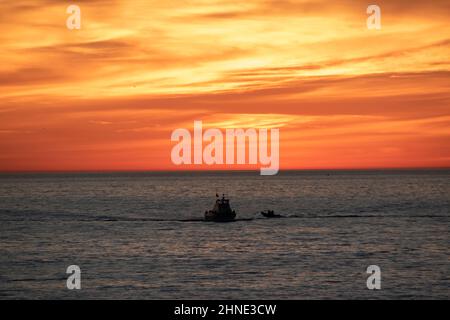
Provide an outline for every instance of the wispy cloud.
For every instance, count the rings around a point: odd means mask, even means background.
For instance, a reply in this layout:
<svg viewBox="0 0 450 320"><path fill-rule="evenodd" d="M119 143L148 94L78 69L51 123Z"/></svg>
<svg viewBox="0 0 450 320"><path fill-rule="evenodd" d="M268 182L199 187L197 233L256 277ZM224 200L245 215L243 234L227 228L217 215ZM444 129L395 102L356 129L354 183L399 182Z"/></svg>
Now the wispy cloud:
<svg viewBox="0 0 450 320"><path fill-rule="evenodd" d="M0 34L3 61L0 65L0 170L103 169L154 169L170 167L170 131L179 127L187 127L200 118L207 124L220 127L278 126L283 128L281 162L286 167L449 166L450 69L448 54L450 48L449 1L432 1L381 0L376 3L382 7L382 30L371 32L365 26L367 1L281 1L267 0L237 1L195 0L186 2L158 1L91 0L77 1L82 10L82 30L68 31L65 25L67 3L55 0L17 1L0 1L0 28L7 31Z"/></svg>

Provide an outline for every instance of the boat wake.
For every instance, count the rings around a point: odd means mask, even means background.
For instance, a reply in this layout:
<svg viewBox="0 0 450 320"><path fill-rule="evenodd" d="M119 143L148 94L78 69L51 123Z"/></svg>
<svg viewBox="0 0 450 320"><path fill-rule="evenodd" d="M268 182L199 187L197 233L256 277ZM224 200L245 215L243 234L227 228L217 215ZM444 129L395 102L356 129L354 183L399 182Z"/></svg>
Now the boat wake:
<svg viewBox="0 0 450 320"><path fill-rule="evenodd" d="M171 218L159 217L152 218L131 216L95 215L91 216L87 214L71 213L65 213L29 211L0 210L0 221L5 222L43 222L52 220L56 218L61 222L69 221L78 222L154 222L185 223L211 222L202 217ZM273 219L265 217L256 212L253 216L247 214L246 216L237 218L229 222L269 221L273 223L273 220L298 219L369 219L373 218L380 219L393 218L391 219L402 218L417 219L424 218L450 218L448 215L401 215L379 214L323 214L319 215L303 214L281 214L281 219Z"/></svg>

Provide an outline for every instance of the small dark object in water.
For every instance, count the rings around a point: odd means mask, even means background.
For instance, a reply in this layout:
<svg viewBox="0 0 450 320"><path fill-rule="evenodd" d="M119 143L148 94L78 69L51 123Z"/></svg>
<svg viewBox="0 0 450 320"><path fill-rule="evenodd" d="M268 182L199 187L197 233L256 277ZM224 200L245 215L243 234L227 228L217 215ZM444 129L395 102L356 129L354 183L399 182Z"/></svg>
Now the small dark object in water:
<svg viewBox="0 0 450 320"><path fill-rule="evenodd" d="M274 211L272 210L268 210L267 212L263 212L263 210L261 213L264 217L269 218L281 218L282 216L278 214L274 214Z"/></svg>
<svg viewBox="0 0 450 320"><path fill-rule="evenodd" d="M205 212L205 221L224 222L229 222L234 221L236 215L235 211L231 209L229 202L229 199L226 199L224 195L223 195L221 199L220 198L216 199L215 205L214 206L212 210L206 211ZM217 193L215 197L218 197Z"/></svg>

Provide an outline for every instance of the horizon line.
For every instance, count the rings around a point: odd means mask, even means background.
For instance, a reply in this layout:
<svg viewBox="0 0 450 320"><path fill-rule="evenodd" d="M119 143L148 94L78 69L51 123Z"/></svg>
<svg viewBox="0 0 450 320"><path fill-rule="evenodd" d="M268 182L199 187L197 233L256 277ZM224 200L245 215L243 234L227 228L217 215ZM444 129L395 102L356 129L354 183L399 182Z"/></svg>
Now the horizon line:
<svg viewBox="0 0 450 320"><path fill-rule="evenodd" d="M237 172L246 173L255 172L259 173L260 169L185 169L187 170L179 169L174 170L168 169L154 169L132 170L103 170L100 169L96 170L34 170L12 171L0 171L0 175L27 174L100 174L123 173L239 173ZM448 167L383 167L361 168L298 168L280 169L278 173L285 172L289 172L328 171L429 171L441 171L450 170L450 166Z"/></svg>

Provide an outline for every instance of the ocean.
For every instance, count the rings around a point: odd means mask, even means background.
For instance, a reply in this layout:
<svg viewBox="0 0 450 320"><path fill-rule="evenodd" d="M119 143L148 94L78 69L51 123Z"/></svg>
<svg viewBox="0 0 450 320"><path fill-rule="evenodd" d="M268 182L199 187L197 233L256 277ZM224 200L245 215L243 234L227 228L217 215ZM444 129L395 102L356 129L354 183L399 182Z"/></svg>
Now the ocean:
<svg viewBox="0 0 450 320"><path fill-rule="evenodd" d="M258 172L196 172L29 174L0 174L0 299L450 299L450 170L388 170L383 171L284 171L275 176L260 176ZM212 209L217 194L225 193L237 215L237 222L219 223L201 221L206 210ZM81 290L68 290L66 268L77 264L81 270ZM381 268L381 290L368 290L366 283L369 276L366 271L371 264ZM270 209L285 217L278 219L266 219L259 212Z"/></svg>

